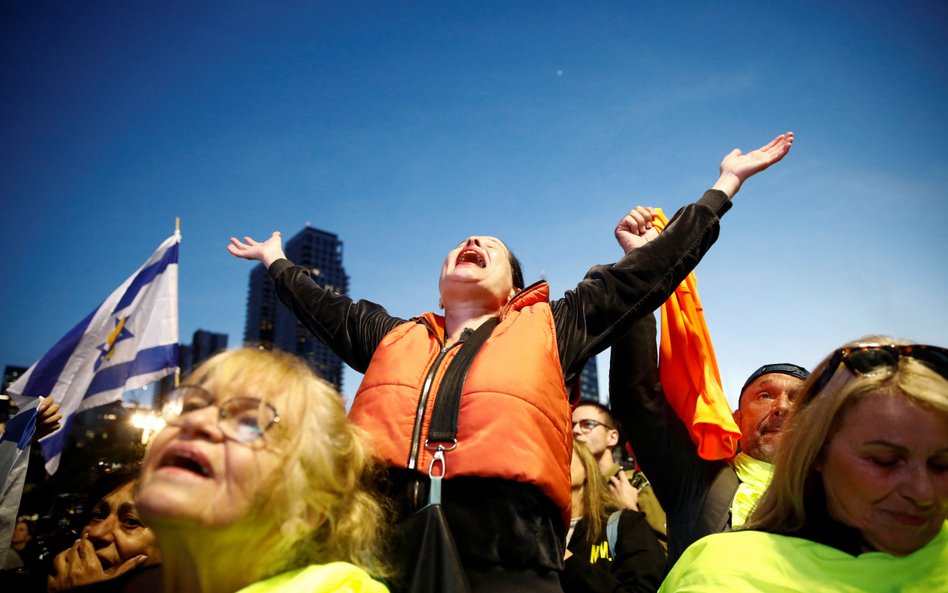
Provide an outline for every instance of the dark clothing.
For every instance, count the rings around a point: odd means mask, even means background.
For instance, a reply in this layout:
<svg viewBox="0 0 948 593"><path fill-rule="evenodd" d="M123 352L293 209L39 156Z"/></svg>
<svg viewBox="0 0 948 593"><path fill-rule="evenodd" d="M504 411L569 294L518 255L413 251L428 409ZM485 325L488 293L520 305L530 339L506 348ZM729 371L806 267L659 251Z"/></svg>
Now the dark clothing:
<svg viewBox="0 0 948 593"><path fill-rule="evenodd" d="M565 568L559 577L565 593L649 593L658 590L665 573L665 555L657 539L648 524L643 513L624 509L619 518L617 539L613 556L608 553L607 526L604 520L600 534L592 545L587 541L587 522L582 518L576 525L567 548L573 555L565 561Z"/></svg>
<svg viewBox="0 0 948 593"><path fill-rule="evenodd" d="M698 203L683 207L660 236L611 265L593 267L575 289L566 292L563 298L550 303L555 325L558 352L565 385L573 385L588 358L610 346L620 336L624 335L639 317L659 307L717 239L720 218L732 205L724 192L708 190ZM512 565L545 571L562 567L562 539L566 530L561 518L561 509L555 508L535 486L514 481L468 477L457 488L451 485L462 478L445 478L442 502L465 565ZM390 315L380 305L339 295L318 286L303 268L293 266L288 260L274 261L268 270L280 298L304 325L355 371L365 372L381 339L405 320ZM426 497L417 495L416 485L425 486L427 468L420 468L406 479L407 468L390 468L396 504L403 516ZM520 438L532 438L515 423L507 428L513 444ZM506 422L504 414L497 414L493 422Z"/></svg>
<svg viewBox="0 0 948 593"><path fill-rule="evenodd" d="M647 315L634 324L628 334L613 345L611 354L610 377L610 401L613 413L626 431L630 445L642 470L646 474L667 517L668 547L668 563L671 567L689 545L704 536L725 530L730 525L730 504L738 485L736 477L721 474L733 471L725 461L709 461L700 457L684 423L677 415L666 399L659 380L656 341L655 315ZM725 480L710 501L708 494L720 473Z"/></svg>
<svg viewBox="0 0 948 593"><path fill-rule="evenodd" d="M868 545L859 529L839 522L831 517L827 509L825 494L822 484L817 484L805 504L806 522L797 530L780 531L768 529L759 529L767 532L804 539L835 548L852 556L856 556L874 549Z"/></svg>

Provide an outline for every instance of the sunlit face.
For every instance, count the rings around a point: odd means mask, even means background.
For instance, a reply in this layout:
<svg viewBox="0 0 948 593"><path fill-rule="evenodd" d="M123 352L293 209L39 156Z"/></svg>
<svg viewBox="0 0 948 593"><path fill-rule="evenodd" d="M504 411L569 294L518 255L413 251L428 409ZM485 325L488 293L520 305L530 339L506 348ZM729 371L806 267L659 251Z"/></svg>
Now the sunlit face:
<svg viewBox="0 0 948 593"><path fill-rule="evenodd" d="M842 523L860 529L865 540L872 548L899 556L908 554L924 546L940 531L948 512L948 415L923 407L902 395L870 394L857 401L843 416L840 429L830 440L817 467L821 473L830 515Z"/></svg>
<svg viewBox="0 0 948 593"><path fill-rule="evenodd" d="M217 423L219 410L216 404L182 414L175 424L166 426L151 442L144 460L138 496L138 505L148 522L157 527L167 522L186 522L212 528L222 528L232 525L245 516L266 495L269 479L280 466L282 459L272 446L270 432L251 442L239 442L226 438ZM212 381L202 385L219 403L233 397L259 397L253 388L219 385Z"/></svg>
<svg viewBox="0 0 948 593"><path fill-rule="evenodd" d="M448 253L443 264L439 284L443 303L447 308L456 300L492 298L501 306L517 292L513 285L509 251L498 238L487 236L472 236L462 242Z"/></svg>
<svg viewBox="0 0 948 593"><path fill-rule="evenodd" d="M734 418L741 432L740 446L743 452L759 460L771 463L783 436L783 427L797 395L804 383L802 379L779 373L761 375L741 393L739 409L734 413Z"/></svg>
<svg viewBox="0 0 948 593"><path fill-rule="evenodd" d="M106 575L112 576L123 563L144 553L148 558L145 565L160 563L160 553L158 549L155 534L141 522L134 500L135 481L122 485L98 501L93 508L90 523L82 530L92 545Z"/></svg>
<svg viewBox="0 0 948 593"><path fill-rule="evenodd" d="M618 443L619 433L613 428L608 428L611 424L602 411L593 406L578 405L574 410L572 416L574 441L584 443L595 459L599 460ZM579 422L592 419L599 423L587 432L583 430Z"/></svg>

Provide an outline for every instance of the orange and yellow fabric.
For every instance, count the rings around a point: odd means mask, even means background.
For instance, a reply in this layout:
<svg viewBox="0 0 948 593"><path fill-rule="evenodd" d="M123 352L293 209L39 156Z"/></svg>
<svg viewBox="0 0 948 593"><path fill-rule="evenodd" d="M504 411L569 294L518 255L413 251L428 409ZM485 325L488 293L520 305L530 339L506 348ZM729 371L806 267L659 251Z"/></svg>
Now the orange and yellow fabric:
<svg viewBox="0 0 948 593"><path fill-rule="evenodd" d="M736 456L740 434L724 394L714 351L698 294L696 277L692 271L661 308L661 337L659 355L659 372L661 384L670 405L685 423L701 457L708 460L729 459ZM661 232L669 221L660 209L656 209L652 224Z"/></svg>

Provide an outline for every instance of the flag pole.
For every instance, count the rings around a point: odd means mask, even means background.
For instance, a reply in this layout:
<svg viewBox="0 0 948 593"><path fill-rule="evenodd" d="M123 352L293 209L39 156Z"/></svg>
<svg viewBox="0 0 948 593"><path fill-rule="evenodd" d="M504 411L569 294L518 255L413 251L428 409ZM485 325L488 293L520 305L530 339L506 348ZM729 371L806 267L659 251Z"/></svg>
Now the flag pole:
<svg viewBox="0 0 948 593"><path fill-rule="evenodd" d="M180 362L180 330L179 333L179 340L178 338L179 346L179 359L178 364L174 371L173 376L173 388L178 388L180 381L180 371L181 367ZM176 216L175 219L175 234L180 236L180 217ZM180 293L179 287L176 287L179 293ZM177 314L175 318L179 321ZM175 300L178 301L177 297Z"/></svg>

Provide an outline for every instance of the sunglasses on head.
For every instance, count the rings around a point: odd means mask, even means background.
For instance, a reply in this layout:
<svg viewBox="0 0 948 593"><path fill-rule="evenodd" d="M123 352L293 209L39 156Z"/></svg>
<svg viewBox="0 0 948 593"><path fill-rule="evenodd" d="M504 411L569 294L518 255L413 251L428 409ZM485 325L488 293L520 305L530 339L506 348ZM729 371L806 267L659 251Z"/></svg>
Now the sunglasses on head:
<svg viewBox="0 0 948 593"><path fill-rule="evenodd" d="M864 344L837 349L833 354L823 372L817 380L811 392L814 396L822 390L835 374L841 362L854 374L864 376L893 375L898 366L899 359L904 356L916 359L938 373L944 378L948 379L948 349L935 346L918 344L906 345L878 344Z"/></svg>

